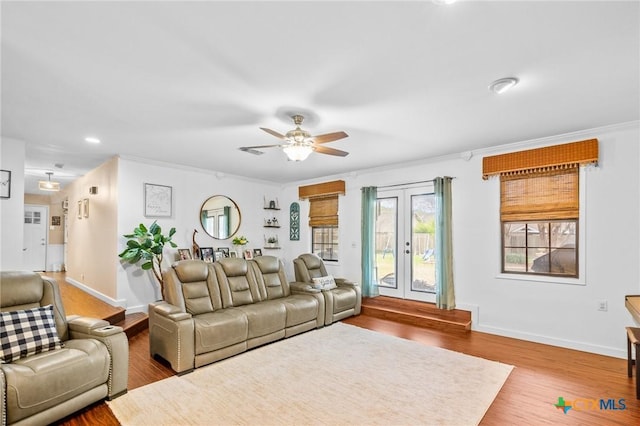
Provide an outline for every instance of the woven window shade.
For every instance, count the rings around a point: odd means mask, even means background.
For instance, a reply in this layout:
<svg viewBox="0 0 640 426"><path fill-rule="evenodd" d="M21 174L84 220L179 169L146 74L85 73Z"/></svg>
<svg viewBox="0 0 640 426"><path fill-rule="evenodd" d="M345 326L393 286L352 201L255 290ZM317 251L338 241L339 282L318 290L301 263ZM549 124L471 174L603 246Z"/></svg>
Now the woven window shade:
<svg viewBox="0 0 640 426"><path fill-rule="evenodd" d="M579 169L577 165L567 169L523 175L511 176L501 175L501 221L561 220L579 218Z"/></svg>
<svg viewBox="0 0 640 426"><path fill-rule="evenodd" d="M598 139L591 139L582 141L534 149L487 157L483 157L483 180L493 175L515 175L559 170L577 165L596 164L598 160Z"/></svg>
<svg viewBox="0 0 640 426"><path fill-rule="evenodd" d="M299 198L304 199L309 199L310 204L309 217L309 226L313 227L322 226L338 226L338 195L345 195L345 183L342 179L334 181L304 186L299 187Z"/></svg>
<svg viewBox="0 0 640 426"><path fill-rule="evenodd" d="M309 222L309 226L313 227L316 226L338 226L338 195L332 195L334 196L310 198Z"/></svg>

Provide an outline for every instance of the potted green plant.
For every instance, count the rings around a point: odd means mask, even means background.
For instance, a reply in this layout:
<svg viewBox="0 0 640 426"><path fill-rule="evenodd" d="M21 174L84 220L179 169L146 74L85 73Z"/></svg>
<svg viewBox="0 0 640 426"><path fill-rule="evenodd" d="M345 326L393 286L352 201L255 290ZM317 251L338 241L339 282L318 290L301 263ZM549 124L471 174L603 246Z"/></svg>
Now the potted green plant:
<svg viewBox="0 0 640 426"><path fill-rule="evenodd" d="M154 221L148 229L142 224L135 228L132 234L127 234L123 236L128 239L127 244L127 248L118 256L128 263L136 264L142 260L141 268L144 270L151 270L160 285L162 298L164 299L164 284L162 274L161 266L163 258L163 251L165 244L169 243L171 247L176 248L177 246L171 239L176 231L174 227L170 229L168 236L163 235L161 227Z"/></svg>

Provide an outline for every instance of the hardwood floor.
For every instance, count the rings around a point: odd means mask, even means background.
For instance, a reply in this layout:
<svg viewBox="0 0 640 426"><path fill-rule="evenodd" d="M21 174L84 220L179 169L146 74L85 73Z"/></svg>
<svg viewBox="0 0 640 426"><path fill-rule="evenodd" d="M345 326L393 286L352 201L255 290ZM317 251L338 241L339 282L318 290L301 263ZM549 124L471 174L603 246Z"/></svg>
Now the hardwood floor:
<svg viewBox="0 0 640 426"><path fill-rule="evenodd" d="M450 333L442 330L428 329L378 318L365 314L344 320L346 323L439 347L509 364L516 366L482 421L481 425L627 425L640 424L640 401L636 399L634 379L628 378L625 360L471 331L466 333ZM144 331L130 338L129 390L169 377L174 373L167 365L149 357L148 331ZM65 419L57 424L68 425L118 425L105 402L100 402ZM576 405L565 414L554 406L560 397ZM462 401L451 401L451 409L455 410L456 405L466 403ZM600 409L600 399L604 399L607 409ZM616 401L613 406L609 400ZM623 410L620 400L625 404Z"/></svg>

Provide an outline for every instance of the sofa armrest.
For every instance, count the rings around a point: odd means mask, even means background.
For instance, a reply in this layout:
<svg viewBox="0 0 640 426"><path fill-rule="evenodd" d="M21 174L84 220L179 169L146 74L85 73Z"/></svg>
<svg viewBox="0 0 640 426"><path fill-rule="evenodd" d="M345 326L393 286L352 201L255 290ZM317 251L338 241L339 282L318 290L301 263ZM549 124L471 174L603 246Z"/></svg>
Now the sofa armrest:
<svg viewBox="0 0 640 426"><path fill-rule="evenodd" d="M195 324L191 314L184 312L179 308L164 301L149 304L149 343L151 356L159 355L171 364L172 369L181 375L195 369Z"/></svg>
<svg viewBox="0 0 640 426"><path fill-rule="evenodd" d="M335 281L338 286L361 287L360 286L360 284L356 282L351 281L347 279L341 278L334 278Z"/></svg>
<svg viewBox="0 0 640 426"><path fill-rule="evenodd" d="M74 315L67 317L67 321L70 333L71 333L71 338L87 338L85 337L74 337L80 335L105 337L123 332L122 327L110 325L110 323L104 320Z"/></svg>
<svg viewBox="0 0 640 426"><path fill-rule="evenodd" d="M301 282L291 282L289 284L291 292L295 294L296 293L321 293L321 289L312 287L309 283Z"/></svg>
<svg viewBox="0 0 640 426"><path fill-rule="evenodd" d="M158 302L149 304L149 310L153 310L157 314L160 316L165 317L174 321L181 321L187 319L191 319L192 315L186 312L183 312L179 307L170 304L166 302Z"/></svg>
<svg viewBox="0 0 640 426"><path fill-rule="evenodd" d="M95 339L103 343L107 348L110 354L111 362L107 396L110 400L127 392L128 375L129 353L128 339L122 328L122 327L110 325L107 321L93 318L74 316L67 317L69 333L71 339Z"/></svg>

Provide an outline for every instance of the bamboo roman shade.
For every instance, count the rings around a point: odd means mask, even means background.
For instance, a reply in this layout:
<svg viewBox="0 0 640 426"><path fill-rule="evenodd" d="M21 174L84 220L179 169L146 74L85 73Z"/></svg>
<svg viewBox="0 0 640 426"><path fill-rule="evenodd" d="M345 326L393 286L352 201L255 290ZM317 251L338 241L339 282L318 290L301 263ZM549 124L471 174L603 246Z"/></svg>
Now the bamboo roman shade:
<svg viewBox="0 0 640 426"><path fill-rule="evenodd" d="M313 227L324 226L338 226L338 196L345 193L345 182L341 180L299 187L299 198L303 199L308 198L310 203L309 218L309 226Z"/></svg>
<svg viewBox="0 0 640 426"><path fill-rule="evenodd" d="M534 149L487 157L483 157L483 172L482 176L484 180L493 175L514 175L541 172L562 169L576 165L598 164L598 139L591 139L582 141Z"/></svg>
<svg viewBox="0 0 640 426"><path fill-rule="evenodd" d="M338 195L321 198L314 198L310 199L309 222L309 226L313 227L320 226L338 226Z"/></svg>
<svg viewBox="0 0 640 426"><path fill-rule="evenodd" d="M499 175L501 183L501 221L571 220L579 218L579 169L581 165L598 163L598 143L597 138L583 141L511 153L483 158L483 180L492 175Z"/></svg>
<svg viewBox="0 0 640 426"><path fill-rule="evenodd" d="M506 176L501 176L501 221L567 220L579 218L579 168L576 166L568 169L537 173L528 175Z"/></svg>

